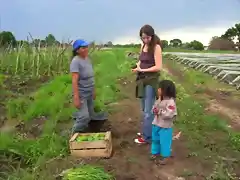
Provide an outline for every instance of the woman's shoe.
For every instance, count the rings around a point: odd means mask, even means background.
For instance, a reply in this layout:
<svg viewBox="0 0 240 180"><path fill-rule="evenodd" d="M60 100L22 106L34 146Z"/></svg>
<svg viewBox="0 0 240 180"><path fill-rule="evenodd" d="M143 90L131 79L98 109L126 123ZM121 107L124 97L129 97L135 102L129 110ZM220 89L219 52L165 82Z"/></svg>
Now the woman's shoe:
<svg viewBox="0 0 240 180"><path fill-rule="evenodd" d="M135 139L134 142L138 144L146 144L147 142L141 137L139 137Z"/></svg>
<svg viewBox="0 0 240 180"><path fill-rule="evenodd" d="M138 132L137 135L138 137L142 137L142 133Z"/></svg>

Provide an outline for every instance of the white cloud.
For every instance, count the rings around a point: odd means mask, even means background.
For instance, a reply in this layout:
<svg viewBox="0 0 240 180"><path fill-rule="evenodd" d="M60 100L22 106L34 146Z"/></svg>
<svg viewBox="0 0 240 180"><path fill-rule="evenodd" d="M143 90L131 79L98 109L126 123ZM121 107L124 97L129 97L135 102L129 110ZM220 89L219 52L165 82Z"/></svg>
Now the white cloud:
<svg viewBox="0 0 240 180"><path fill-rule="evenodd" d="M123 37L116 38L112 41L114 45L115 44L129 44L133 43L138 44L136 43L141 43L141 42L138 36L121 36Z"/></svg>
<svg viewBox="0 0 240 180"><path fill-rule="evenodd" d="M196 29L178 29L166 32L161 33L161 39L165 39L169 41L172 39L177 38L181 39L184 42L189 42L193 40L196 40L202 42L204 45L208 45L209 42L213 36L219 36L225 32L227 28L215 27L217 28Z"/></svg>
<svg viewBox="0 0 240 180"><path fill-rule="evenodd" d="M231 23L227 22L229 23L223 23L226 25L217 25L214 27L205 27L207 28L201 27L188 27L180 28L162 32L157 32L158 36L159 34L160 39L162 39L170 41L171 39L178 38L182 40L184 42L189 42L193 40L197 40L203 43L206 47L213 36L221 36L228 28L233 26L236 22ZM133 35L128 35L117 38L113 40L114 45L115 44L123 44L134 43L138 43L140 42L137 30L135 34L131 33Z"/></svg>

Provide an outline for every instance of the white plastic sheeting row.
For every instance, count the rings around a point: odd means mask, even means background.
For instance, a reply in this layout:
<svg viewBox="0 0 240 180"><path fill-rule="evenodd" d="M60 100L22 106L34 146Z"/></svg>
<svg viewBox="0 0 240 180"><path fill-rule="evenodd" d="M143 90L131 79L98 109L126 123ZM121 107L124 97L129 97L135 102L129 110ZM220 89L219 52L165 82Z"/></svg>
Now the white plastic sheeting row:
<svg viewBox="0 0 240 180"><path fill-rule="evenodd" d="M176 61L183 64L200 71L213 75L215 79L219 79L221 81L227 82L228 84L235 85L239 90L240 88L240 54L219 54L201 53L203 54L197 53L168 53L168 55L170 54L169 60L170 59Z"/></svg>

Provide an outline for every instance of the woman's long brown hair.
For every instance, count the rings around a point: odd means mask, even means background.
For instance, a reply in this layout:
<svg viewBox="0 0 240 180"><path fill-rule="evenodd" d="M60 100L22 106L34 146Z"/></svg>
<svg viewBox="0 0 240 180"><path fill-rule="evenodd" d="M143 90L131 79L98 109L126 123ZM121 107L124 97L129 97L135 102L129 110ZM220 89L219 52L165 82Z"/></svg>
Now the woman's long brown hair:
<svg viewBox="0 0 240 180"><path fill-rule="evenodd" d="M147 35L147 36L151 36L151 40L149 44L148 45L148 53L153 54L154 54L154 51L157 44L160 45L161 49L162 47L160 38L156 35L154 30L152 26L148 25L144 25L140 30L139 34L140 36L141 37L143 33Z"/></svg>

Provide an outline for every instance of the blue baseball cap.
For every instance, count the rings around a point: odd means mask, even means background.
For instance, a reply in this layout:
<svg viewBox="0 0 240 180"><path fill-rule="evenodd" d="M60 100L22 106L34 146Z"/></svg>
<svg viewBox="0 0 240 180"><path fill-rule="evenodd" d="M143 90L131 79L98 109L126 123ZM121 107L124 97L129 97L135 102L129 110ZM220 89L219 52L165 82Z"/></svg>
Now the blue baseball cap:
<svg viewBox="0 0 240 180"><path fill-rule="evenodd" d="M74 41L76 42L73 43L73 50L77 50L78 48L87 46L90 44L88 42L82 39L78 39Z"/></svg>

